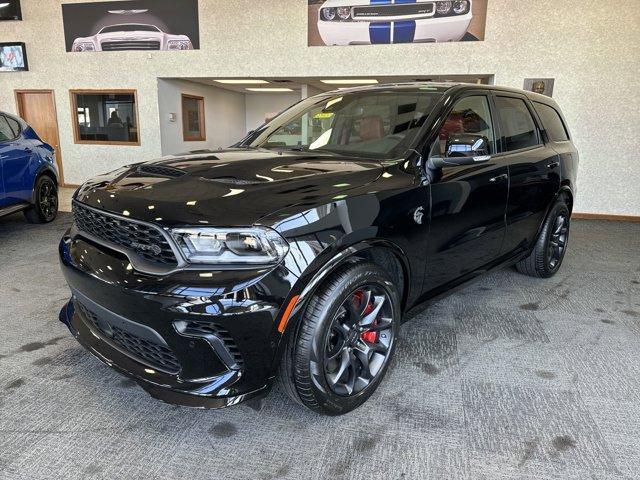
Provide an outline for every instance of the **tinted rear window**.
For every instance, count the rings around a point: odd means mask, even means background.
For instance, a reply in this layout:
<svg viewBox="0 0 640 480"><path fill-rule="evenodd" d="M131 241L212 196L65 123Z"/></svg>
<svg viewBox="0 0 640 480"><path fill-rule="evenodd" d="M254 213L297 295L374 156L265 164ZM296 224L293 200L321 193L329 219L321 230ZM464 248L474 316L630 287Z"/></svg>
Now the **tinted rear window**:
<svg viewBox="0 0 640 480"><path fill-rule="evenodd" d="M569 140L568 132L558 112L554 108L544 104L536 102L534 102L533 105L538 114L547 133L552 141L557 142Z"/></svg>
<svg viewBox="0 0 640 480"><path fill-rule="evenodd" d="M496 102L501 122L502 131L502 135L505 141L505 147L506 151L512 151L532 147L539 144L536 128L530 112L523 99L508 97L497 97Z"/></svg>

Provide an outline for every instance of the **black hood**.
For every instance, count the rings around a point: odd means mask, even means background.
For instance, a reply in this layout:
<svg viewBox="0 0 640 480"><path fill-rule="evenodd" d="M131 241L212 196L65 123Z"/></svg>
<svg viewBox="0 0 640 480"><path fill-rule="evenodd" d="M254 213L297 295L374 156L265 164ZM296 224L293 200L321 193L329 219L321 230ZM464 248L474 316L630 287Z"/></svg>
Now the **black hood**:
<svg viewBox="0 0 640 480"><path fill-rule="evenodd" d="M91 206L133 218L169 226L184 225L239 226L253 224L263 217L282 209L300 204L301 209L327 202L351 188L360 187L376 180L383 172L382 166L376 161L309 152L279 152L251 149L230 149L179 156L167 157L160 160L133 165L96 178L85 183L77 194L77 200Z"/></svg>

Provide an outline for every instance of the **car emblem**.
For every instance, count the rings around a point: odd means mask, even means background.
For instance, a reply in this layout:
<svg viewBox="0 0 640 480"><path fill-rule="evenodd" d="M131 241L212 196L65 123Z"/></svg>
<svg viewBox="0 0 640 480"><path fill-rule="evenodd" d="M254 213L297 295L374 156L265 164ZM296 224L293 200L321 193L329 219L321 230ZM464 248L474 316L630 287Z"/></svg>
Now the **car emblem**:
<svg viewBox="0 0 640 480"><path fill-rule="evenodd" d="M149 245L143 244L136 242L132 242L131 246L136 249L138 250L147 251L152 253L156 255L160 255L162 251L161 247L155 244Z"/></svg>
<svg viewBox="0 0 640 480"><path fill-rule="evenodd" d="M423 223L424 211L424 207L419 207L414 211L413 218L416 224L420 225Z"/></svg>

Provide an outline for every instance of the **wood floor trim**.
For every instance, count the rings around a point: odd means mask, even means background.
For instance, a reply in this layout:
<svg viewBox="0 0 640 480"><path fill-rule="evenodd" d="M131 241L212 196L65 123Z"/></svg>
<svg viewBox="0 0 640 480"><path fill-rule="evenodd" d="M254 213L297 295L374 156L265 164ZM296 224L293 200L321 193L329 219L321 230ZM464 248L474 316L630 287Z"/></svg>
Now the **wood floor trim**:
<svg viewBox="0 0 640 480"><path fill-rule="evenodd" d="M626 222L640 222L640 216L624 215L597 214L589 213L579 213L575 212L577 213L572 213L572 219L591 220L623 221Z"/></svg>

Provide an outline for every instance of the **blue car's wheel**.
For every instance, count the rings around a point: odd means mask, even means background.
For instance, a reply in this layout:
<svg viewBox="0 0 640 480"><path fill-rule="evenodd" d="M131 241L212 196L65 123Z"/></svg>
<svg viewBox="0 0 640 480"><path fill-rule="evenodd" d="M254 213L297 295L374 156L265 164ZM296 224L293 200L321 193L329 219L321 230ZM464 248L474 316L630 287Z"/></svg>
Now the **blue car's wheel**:
<svg viewBox="0 0 640 480"><path fill-rule="evenodd" d="M52 221L56 218L58 211L58 188L54 181L48 176L42 176L36 181L35 194L35 203L28 209L24 213L26 219L31 223L47 223Z"/></svg>

